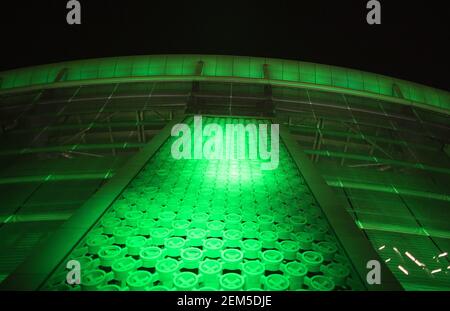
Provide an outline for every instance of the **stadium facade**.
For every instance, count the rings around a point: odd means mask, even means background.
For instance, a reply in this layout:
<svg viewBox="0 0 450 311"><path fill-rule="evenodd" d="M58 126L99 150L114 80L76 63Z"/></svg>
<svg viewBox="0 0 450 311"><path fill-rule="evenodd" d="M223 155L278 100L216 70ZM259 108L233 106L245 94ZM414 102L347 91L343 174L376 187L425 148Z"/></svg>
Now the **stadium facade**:
<svg viewBox="0 0 450 311"><path fill-rule="evenodd" d="M287 60L233 56L193 55L155 55L82 60L0 72L0 106L1 138L0 279L2 289L51 290L198 290L450 290L450 265L447 252L450 248L450 94L445 91L381 75L324 65ZM264 158L237 160L190 159L177 160L170 156L173 125L183 123L192 128L195 115L203 117L204 124L215 124L222 128L229 124L280 125L279 165L275 170L260 170ZM67 285L67 264L71 259L81 263L81 285ZM381 284L367 284L368 262L380 262Z"/></svg>

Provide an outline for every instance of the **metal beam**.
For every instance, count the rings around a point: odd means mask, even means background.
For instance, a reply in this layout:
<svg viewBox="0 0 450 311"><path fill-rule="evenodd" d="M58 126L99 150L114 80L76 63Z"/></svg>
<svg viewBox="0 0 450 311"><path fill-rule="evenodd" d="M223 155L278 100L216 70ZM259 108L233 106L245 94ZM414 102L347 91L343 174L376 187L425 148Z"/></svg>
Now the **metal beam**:
<svg viewBox="0 0 450 311"><path fill-rule="evenodd" d="M202 109L203 108L201 104L198 100L197 95L200 91L200 82L198 81L192 81L191 92L190 92L188 100L187 99L186 113L200 113ZM204 62L200 60L200 61L197 62L195 69L195 76L200 76L202 75Z"/></svg>
<svg viewBox="0 0 450 311"><path fill-rule="evenodd" d="M450 157L450 146L449 144L445 144L443 147L443 149L447 156Z"/></svg>
<svg viewBox="0 0 450 311"><path fill-rule="evenodd" d="M263 102L261 116L270 116L270 117L274 116L275 112L275 107L273 101L273 96L272 87L270 83L267 83L264 87L264 96L265 98ZM264 79L268 80L269 82L271 77L270 74L269 65L264 63L263 67L263 71Z"/></svg>
<svg viewBox="0 0 450 311"><path fill-rule="evenodd" d="M29 148L2 150L0 152L0 156L18 155L38 153L63 152L72 152L86 150L102 150L114 148L115 149L120 149L141 148L146 145L143 143L123 142L125 143L92 144L78 144L64 145L52 146Z"/></svg>
<svg viewBox="0 0 450 311"><path fill-rule="evenodd" d="M346 188L362 190L368 190L378 192L397 194L424 198L450 202L450 195L438 193L434 193L425 191L414 190L410 189L397 187L392 184L385 184L387 183L380 184L368 183L344 180L340 178L336 177L325 176L326 181L329 186L340 188Z"/></svg>
<svg viewBox="0 0 450 311"><path fill-rule="evenodd" d="M375 149L379 150L380 151L391 159L392 159L392 156L381 147L379 146L369 138L363 135L363 139L370 145L372 146L372 150ZM360 133L363 132L359 129L359 131L353 128L350 124L344 123L343 124L343 125L348 127L349 129L355 133ZM373 154L373 151L371 151L371 154ZM357 125L358 127L359 128L359 125Z"/></svg>
<svg viewBox="0 0 450 311"><path fill-rule="evenodd" d="M110 141L112 144L116 141L114 141L114 137L112 131L110 119L110 117L108 117L107 119L109 138L110 136ZM114 148L112 148L112 155L115 156L116 156L116 149Z"/></svg>
<svg viewBox="0 0 450 311"><path fill-rule="evenodd" d="M121 128L130 128L140 126L145 126L149 129L154 129L158 130L164 127L169 121L156 120L154 121L139 121L111 122L106 122L102 123L100 122L86 123L55 125L46 127L46 131L56 131L58 132L66 130L77 130L90 126L92 130L96 128L101 129L108 129L111 127L112 129ZM33 128L31 129L18 129L13 132L15 133L23 133L34 132L43 128Z"/></svg>
<svg viewBox="0 0 450 311"><path fill-rule="evenodd" d="M390 139L376 136L366 135L362 133L354 133L338 131L333 130L317 129L315 127L303 125L292 125L291 123L290 127L291 133L303 132L312 133L319 131L324 135L342 138L350 138L360 140L364 140L368 139L382 143L386 143L404 146L411 145L417 148L430 151L439 151L441 146L431 147L413 142L408 142L403 140L397 139Z"/></svg>
<svg viewBox="0 0 450 311"><path fill-rule="evenodd" d="M404 99L403 93L402 92L399 86L395 83L393 83L392 86L392 90L393 96L396 96L402 99Z"/></svg>
<svg viewBox="0 0 450 311"><path fill-rule="evenodd" d="M318 154L322 156L341 158L371 162L390 165L399 166L428 171L446 174L450 174L450 169L425 165L421 163L413 163L396 160L387 159L371 156L359 155L339 152L335 152L326 150L304 150L305 153L312 155Z"/></svg>
<svg viewBox="0 0 450 311"><path fill-rule="evenodd" d="M60 70L56 76L53 82L55 83L65 81L66 78L68 74L69 69L65 67Z"/></svg>
<svg viewBox="0 0 450 311"><path fill-rule="evenodd" d="M12 177L8 177L0 178L0 185L5 184L30 183L39 182L60 181L81 180L85 180L108 179L114 176L114 170L108 170L104 172L95 173L75 174L58 174L38 175L28 176Z"/></svg>

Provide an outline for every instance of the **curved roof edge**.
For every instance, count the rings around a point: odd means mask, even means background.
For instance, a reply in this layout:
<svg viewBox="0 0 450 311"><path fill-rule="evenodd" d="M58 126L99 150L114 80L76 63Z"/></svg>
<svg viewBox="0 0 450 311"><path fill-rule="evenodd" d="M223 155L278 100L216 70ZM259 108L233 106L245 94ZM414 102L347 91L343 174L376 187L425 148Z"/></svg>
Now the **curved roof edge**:
<svg viewBox="0 0 450 311"><path fill-rule="evenodd" d="M377 74L339 67L305 62L277 59L239 56L199 55L148 55L80 60L23 68L0 72L0 94L25 91L32 89L51 88L83 84L94 84L116 82L149 81L176 81L203 80L270 84L284 86L317 89L332 92L338 92L380 99L407 105L415 106L449 114L450 110L450 92L398 79Z"/></svg>

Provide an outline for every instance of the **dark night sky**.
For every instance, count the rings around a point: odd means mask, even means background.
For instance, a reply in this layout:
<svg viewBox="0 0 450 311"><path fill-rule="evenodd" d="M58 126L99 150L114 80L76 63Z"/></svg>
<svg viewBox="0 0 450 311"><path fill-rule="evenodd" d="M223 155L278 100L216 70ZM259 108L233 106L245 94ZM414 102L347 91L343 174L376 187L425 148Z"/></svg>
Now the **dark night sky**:
<svg viewBox="0 0 450 311"><path fill-rule="evenodd" d="M0 1L1 34L1 55L0 70L74 59L145 54L195 53L202 54L224 54L271 57L301 60L353 68L384 74L450 90L450 83L447 77L450 68L449 55L450 10L443 6L444 1L426 1L382 0L382 26L370 26L366 24L366 0L350 0L272 1L268 3L261 1L183 1L175 2L150 0L146 1L82 0L82 26L70 26L66 24L66 0Z"/></svg>

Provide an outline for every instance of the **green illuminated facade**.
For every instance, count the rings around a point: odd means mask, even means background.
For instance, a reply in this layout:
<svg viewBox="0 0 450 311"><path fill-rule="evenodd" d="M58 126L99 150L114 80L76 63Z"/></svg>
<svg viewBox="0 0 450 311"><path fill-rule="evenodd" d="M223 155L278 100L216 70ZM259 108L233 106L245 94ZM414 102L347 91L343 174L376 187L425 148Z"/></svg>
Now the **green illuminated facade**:
<svg viewBox="0 0 450 311"><path fill-rule="evenodd" d="M55 82L73 85L95 83L105 79L117 80L121 82L125 79L149 81L189 81L196 80L239 81L265 84L269 82L276 85L298 87L305 86L309 88L334 90L355 95L363 94L375 98L397 98L396 101L442 111L448 110L450 106L450 97L448 93L418 84L360 71L318 64L286 60L250 57L199 55L157 55L153 56L140 56L103 59L96 59L63 63L20 69L4 72L1 76L1 90L10 90L16 88L55 86ZM270 68L270 76L265 70L265 66Z"/></svg>
<svg viewBox="0 0 450 311"><path fill-rule="evenodd" d="M275 170L261 171L261 160L175 160L170 153L175 138L170 138L130 184L69 257L84 263L81 288L93 290L113 285L118 289L153 290L244 290L294 290L301 289L324 290L362 288L357 277L350 278L350 263L343 253L338 251L338 243L292 159L284 147L280 148L280 164ZM225 124L252 124L264 122L264 120L208 117L204 121L205 125L217 122L225 132ZM65 265L49 280L48 289L72 289L65 282ZM248 150L251 137L247 137L245 146ZM193 122L190 118L184 121L193 127Z"/></svg>
<svg viewBox="0 0 450 311"><path fill-rule="evenodd" d="M450 248L450 162L448 150L450 143L449 92L383 76L330 66L274 59L222 56L184 55L180 56L144 56L71 62L0 72L1 149L0 186L2 193L0 215L0 286L4 289L60 290L397 290L450 290L450 265L447 252ZM176 139L170 132L175 124L186 123L193 129L193 115L202 115L204 124L218 124L224 132L227 124L280 124L279 165L273 170L261 170L264 159L174 159L170 149ZM382 285L367 285L367 263L377 259L382 265ZM68 285L66 265L71 259L81 263L81 285ZM246 135L246 154L256 138Z"/></svg>

